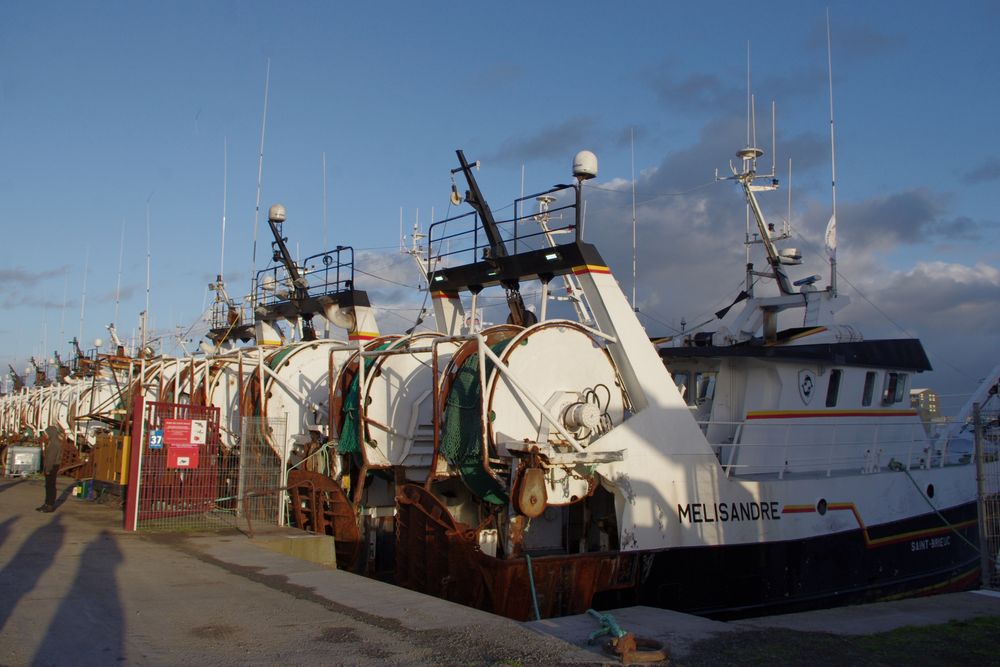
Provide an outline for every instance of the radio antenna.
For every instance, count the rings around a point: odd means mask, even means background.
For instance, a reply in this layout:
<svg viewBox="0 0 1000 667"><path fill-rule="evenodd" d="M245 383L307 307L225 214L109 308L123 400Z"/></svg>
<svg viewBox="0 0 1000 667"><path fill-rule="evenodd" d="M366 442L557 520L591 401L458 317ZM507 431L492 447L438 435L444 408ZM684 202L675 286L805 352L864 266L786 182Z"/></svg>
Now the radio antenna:
<svg viewBox="0 0 1000 667"><path fill-rule="evenodd" d="M772 100L771 110L772 112L772 149L771 153L772 163L771 173L772 179L776 174L776 104L774 100Z"/></svg>
<svg viewBox="0 0 1000 667"><path fill-rule="evenodd" d="M835 297L837 293L836 246L837 242L836 235L836 199L835 136L834 109L832 77L832 58L830 16L828 7L826 14L827 22L827 46L830 125L831 159L831 184L832 214L827 226L825 234L825 245L829 257L831 274L830 281L830 292Z"/></svg>
<svg viewBox="0 0 1000 667"><path fill-rule="evenodd" d="M126 221L123 216L120 243L120 248L117 280L115 298L115 309L113 322L117 323L119 314L120 294L123 264L124 244Z"/></svg>
<svg viewBox="0 0 1000 667"><path fill-rule="evenodd" d="M751 43L748 39L746 57L747 61L746 84L747 88L746 92L747 96L746 101L746 146L748 149L754 145L751 142L751 122L752 104L751 81ZM746 291L752 294L752 277L750 273L751 216L749 204L747 204L745 214L745 261L748 268L746 284Z"/></svg>
<svg viewBox="0 0 1000 667"><path fill-rule="evenodd" d="M85 313L87 279L89 271L89 245L87 245L85 253L85 267L82 287L81 302L81 308L79 328L78 341L83 341L83 332Z"/></svg>
<svg viewBox="0 0 1000 667"><path fill-rule="evenodd" d="M62 309L60 321L60 337L62 338L65 333L65 313L68 295L68 266L64 270L64 291Z"/></svg>
<svg viewBox="0 0 1000 667"><path fill-rule="evenodd" d="M221 231L220 271L219 272L220 282L224 273L225 240L226 230L226 223L228 192L228 137L224 135L224 167L223 190L223 203L222 208Z"/></svg>
<svg viewBox="0 0 1000 667"><path fill-rule="evenodd" d="M328 250L328 227L327 204L327 171L326 156L325 151L322 154L322 168L323 186L322 190L323 200L323 249L324 251Z"/></svg>
<svg viewBox="0 0 1000 667"><path fill-rule="evenodd" d="M632 308L634 312L638 312L636 301L637 262L636 203L636 187L634 157L634 128L630 128L631 152L632 210Z"/></svg>
<svg viewBox="0 0 1000 667"><path fill-rule="evenodd" d="M253 244L251 270L250 274L251 282L251 300L256 296L256 255L262 181L262 169L264 153L264 144L268 103L270 58L267 58L266 70L263 113L259 154L258 171L253 238Z"/></svg>
<svg viewBox="0 0 1000 667"><path fill-rule="evenodd" d="M151 271L150 227L150 201L153 195L152 191L146 201L146 288L145 313L147 318L149 317L150 299ZM147 326L143 326L142 349L145 349L147 341Z"/></svg>
<svg viewBox="0 0 1000 667"><path fill-rule="evenodd" d="M747 132L746 145L751 147L751 64L751 44L749 40L747 42Z"/></svg>
<svg viewBox="0 0 1000 667"><path fill-rule="evenodd" d="M787 217L785 223L785 227L783 230L783 236L788 237L791 235L790 222L792 215L792 160L790 157L788 160L788 208Z"/></svg>

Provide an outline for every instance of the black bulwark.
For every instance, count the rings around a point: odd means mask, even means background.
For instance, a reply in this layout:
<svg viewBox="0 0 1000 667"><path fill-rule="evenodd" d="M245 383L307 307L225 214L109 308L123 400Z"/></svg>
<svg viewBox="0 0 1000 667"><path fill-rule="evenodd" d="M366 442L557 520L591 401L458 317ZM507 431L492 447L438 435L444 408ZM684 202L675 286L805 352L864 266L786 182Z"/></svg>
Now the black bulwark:
<svg viewBox="0 0 1000 667"><path fill-rule="evenodd" d="M510 284L514 281L539 279L545 280L572 272L574 268L587 265L603 267L607 266L596 247L588 243L575 242L558 246L487 259L474 263L453 267L442 268L429 272L428 279L431 290L453 292Z"/></svg>
<svg viewBox="0 0 1000 667"><path fill-rule="evenodd" d="M341 307L370 307L370 302L366 291L348 289L346 290L313 295L309 294L303 297L278 301L265 305L258 305L257 309L267 314L263 319L277 319L278 317L290 319L306 315L311 316L318 314L322 315L324 311L324 305L331 304Z"/></svg>
<svg viewBox="0 0 1000 667"><path fill-rule="evenodd" d="M883 339L867 341L815 344L765 345L755 342L730 346L664 347L657 350L664 360L699 358L752 358L772 360L787 360L821 362L840 366L858 366L916 371L931 371L932 367L919 340L915 339Z"/></svg>

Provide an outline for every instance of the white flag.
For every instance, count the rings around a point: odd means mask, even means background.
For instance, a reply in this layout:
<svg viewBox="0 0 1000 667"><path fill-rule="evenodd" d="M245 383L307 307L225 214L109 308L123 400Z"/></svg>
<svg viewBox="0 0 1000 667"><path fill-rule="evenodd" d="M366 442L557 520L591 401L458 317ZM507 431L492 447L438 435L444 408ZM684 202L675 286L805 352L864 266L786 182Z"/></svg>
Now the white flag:
<svg viewBox="0 0 1000 667"><path fill-rule="evenodd" d="M837 237L836 228L836 220L835 215L831 215L831 217L826 228L824 242L826 252L830 260L835 260L836 258Z"/></svg>

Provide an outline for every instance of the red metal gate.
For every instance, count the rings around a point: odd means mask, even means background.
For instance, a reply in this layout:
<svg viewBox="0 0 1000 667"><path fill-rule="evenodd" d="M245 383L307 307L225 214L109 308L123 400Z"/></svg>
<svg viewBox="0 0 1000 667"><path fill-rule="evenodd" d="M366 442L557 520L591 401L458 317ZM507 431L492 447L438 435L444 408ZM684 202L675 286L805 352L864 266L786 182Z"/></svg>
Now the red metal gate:
<svg viewBox="0 0 1000 667"><path fill-rule="evenodd" d="M219 411L218 407L158 402L143 403L139 397L134 413L143 416L133 424L132 435L129 486L126 502L126 530L136 530L147 528L173 529L183 527L197 527L217 509L218 500L227 495L223 490L225 476L220 454Z"/></svg>

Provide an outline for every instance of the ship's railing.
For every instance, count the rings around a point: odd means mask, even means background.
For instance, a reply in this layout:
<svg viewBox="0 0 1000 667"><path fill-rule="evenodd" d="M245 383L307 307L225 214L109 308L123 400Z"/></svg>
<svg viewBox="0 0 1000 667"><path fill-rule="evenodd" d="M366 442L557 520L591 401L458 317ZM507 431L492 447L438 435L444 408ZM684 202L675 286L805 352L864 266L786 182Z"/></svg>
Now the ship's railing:
<svg viewBox="0 0 1000 667"><path fill-rule="evenodd" d="M244 303L228 302L222 299L218 299L212 304L211 323L211 329L216 330L225 330L237 327L249 321Z"/></svg>
<svg viewBox="0 0 1000 667"><path fill-rule="evenodd" d="M95 347L82 352L82 356L74 354L68 363L72 373L77 373L92 368L96 362L98 351Z"/></svg>
<svg viewBox="0 0 1000 667"><path fill-rule="evenodd" d="M559 185L549 190L521 197L513 201L513 217L495 221L498 232L505 245L509 255L575 242L576 220L576 203L574 185ZM490 258L492 251L488 236L484 231L478 214L473 211L432 223L428 231L428 266L440 265L449 266L471 264ZM525 208L543 197L554 197L550 207L544 212L534 211L526 213ZM557 193L569 191L569 203L559 205Z"/></svg>
<svg viewBox="0 0 1000 667"><path fill-rule="evenodd" d="M351 246L337 246L335 249L310 256L298 263L296 267L305 284L295 285L287 267L281 264L258 271L255 280L253 298L254 304L267 306L287 301L299 296L298 290L306 290L309 297L316 297L343 292L353 289L354 279L354 252Z"/></svg>
<svg viewBox="0 0 1000 667"><path fill-rule="evenodd" d="M729 433L723 442L713 441L712 446L727 475L777 474L779 480L789 473L822 473L827 476L852 471L864 474L876 473L891 468L926 469L973 464L973 444L971 431L948 437L945 423L926 424L916 420L845 421L841 418L800 424L786 423L761 425L745 421L699 421L699 425L712 441L712 434ZM992 457L998 457L999 443L993 445Z"/></svg>

